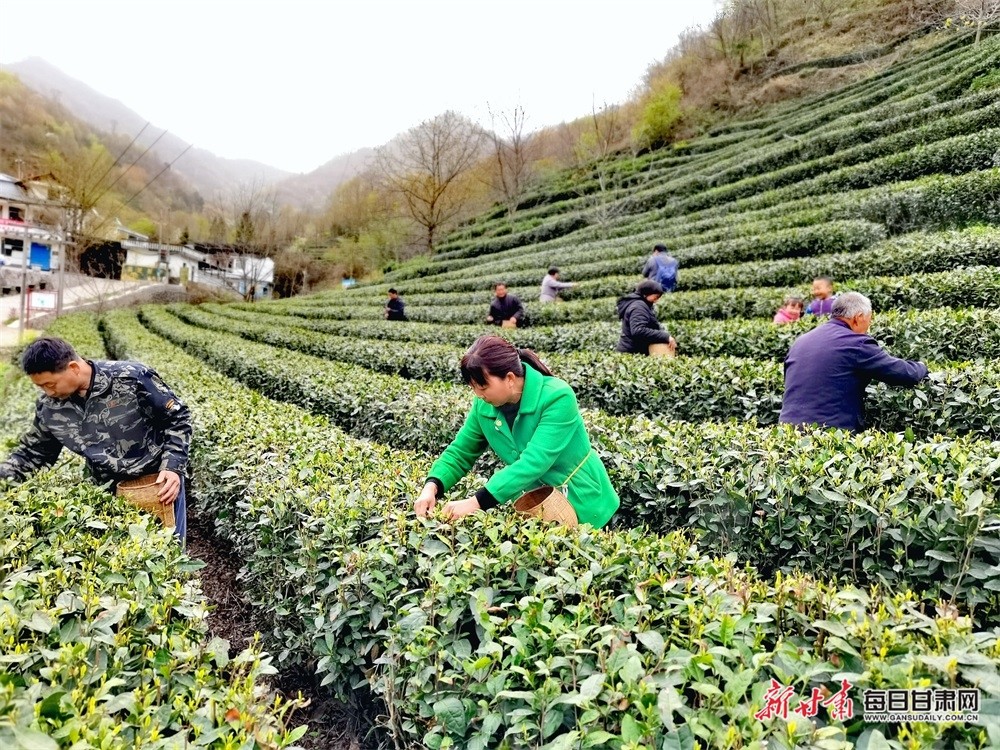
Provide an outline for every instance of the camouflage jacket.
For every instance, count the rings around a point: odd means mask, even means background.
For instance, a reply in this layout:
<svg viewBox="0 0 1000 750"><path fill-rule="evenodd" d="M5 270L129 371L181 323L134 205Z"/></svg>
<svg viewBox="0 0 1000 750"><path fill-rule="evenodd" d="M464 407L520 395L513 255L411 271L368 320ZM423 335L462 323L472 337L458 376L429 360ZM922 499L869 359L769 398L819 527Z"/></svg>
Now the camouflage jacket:
<svg viewBox="0 0 1000 750"><path fill-rule="evenodd" d="M151 368L137 362L87 361L93 367L91 384L85 398L56 399L45 395L39 396L33 425L7 460L0 464L0 476L20 480L54 463L63 447L83 456L95 482L101 484L168 470L183 474L186 468L192 431L190 412Z"/></svg>

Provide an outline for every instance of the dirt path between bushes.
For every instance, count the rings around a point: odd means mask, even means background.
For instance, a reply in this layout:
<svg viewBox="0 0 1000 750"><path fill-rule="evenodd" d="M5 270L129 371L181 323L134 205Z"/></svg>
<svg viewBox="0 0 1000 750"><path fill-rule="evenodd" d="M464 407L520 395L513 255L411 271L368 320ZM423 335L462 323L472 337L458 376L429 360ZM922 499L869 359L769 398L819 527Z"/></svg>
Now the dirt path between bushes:
<svg viewBox="0 0 1000 750"><path fill-rule="evenodd" d="M240 566L230 544L216 535L210 524L193 513L189 518L187 553L206 564L198 573L204 594L211 607L209 626L212 635L226 639L230 644L230 654L235 655L248 646L261 626L256 622L254 609L244 595L239 578ZM371 718L325 695L314 676L301 669L283 669L272 678L272 686L290 699L300 693L310 704L293 714L290 729L306 723L311 728L297 744L308 750L377 750L380 742L364 738L373 736Z"/></svg>

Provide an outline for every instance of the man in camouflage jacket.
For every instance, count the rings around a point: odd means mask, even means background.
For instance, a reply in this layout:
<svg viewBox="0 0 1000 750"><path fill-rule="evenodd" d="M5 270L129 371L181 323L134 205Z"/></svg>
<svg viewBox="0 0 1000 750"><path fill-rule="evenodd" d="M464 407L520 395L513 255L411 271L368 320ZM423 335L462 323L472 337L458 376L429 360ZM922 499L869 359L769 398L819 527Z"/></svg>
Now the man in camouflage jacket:
<svg viewBox="0 0 1000 750"><path fill-rule="evenodd" d="M161 503L174 505L175 531L182 540L186 534L186 500L183 480L192 432L189 410L152 369L138 362L94 361L81 359L66 341L46 336L31 343L22 354L22 369L44 393L37 401L34 423L12 454L0 466L0 479L22 480L55 462L64 447L84 457L94 483L115 487L120 481L156 473Z"/></svg>

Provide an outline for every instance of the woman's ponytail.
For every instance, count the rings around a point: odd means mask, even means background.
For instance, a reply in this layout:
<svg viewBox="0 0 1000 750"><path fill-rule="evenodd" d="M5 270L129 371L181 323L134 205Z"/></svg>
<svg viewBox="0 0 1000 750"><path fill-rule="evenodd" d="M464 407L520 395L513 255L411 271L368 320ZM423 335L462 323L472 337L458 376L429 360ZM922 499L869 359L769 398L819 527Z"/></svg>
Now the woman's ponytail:
<svg viewBox="0 0 1000 750"><path fill-rule="evenodd" d="M517 353L521 362L529 365L544 376L553 376L552 372L541 360L535 352L530 349L524 348L518 348Z"/></svg>

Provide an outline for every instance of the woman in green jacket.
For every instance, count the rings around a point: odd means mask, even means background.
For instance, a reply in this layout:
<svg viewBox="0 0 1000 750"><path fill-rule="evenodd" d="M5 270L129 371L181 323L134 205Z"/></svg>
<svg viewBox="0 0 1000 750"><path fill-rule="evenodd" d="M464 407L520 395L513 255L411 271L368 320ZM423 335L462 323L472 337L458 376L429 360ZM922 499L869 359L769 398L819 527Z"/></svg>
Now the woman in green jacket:
<svg viewBox="0 0 1000 750"><path fill-rule="evenodd" d="M452 520L517 499L524 493L542 486L560 487L575 511L579 523L603 528L619 506L619 500L600 458L592 448L573 391L567 383L555 377L531 350L517 349L499 336L483 336L474 343L460 362L463 379L478 397L458 434L431 468L429 478L414 506L418 515L425 516L435 507L437 500L466 474L489 445L505 463L475 495L464 500L448 502L442 510Z"/></svg>

